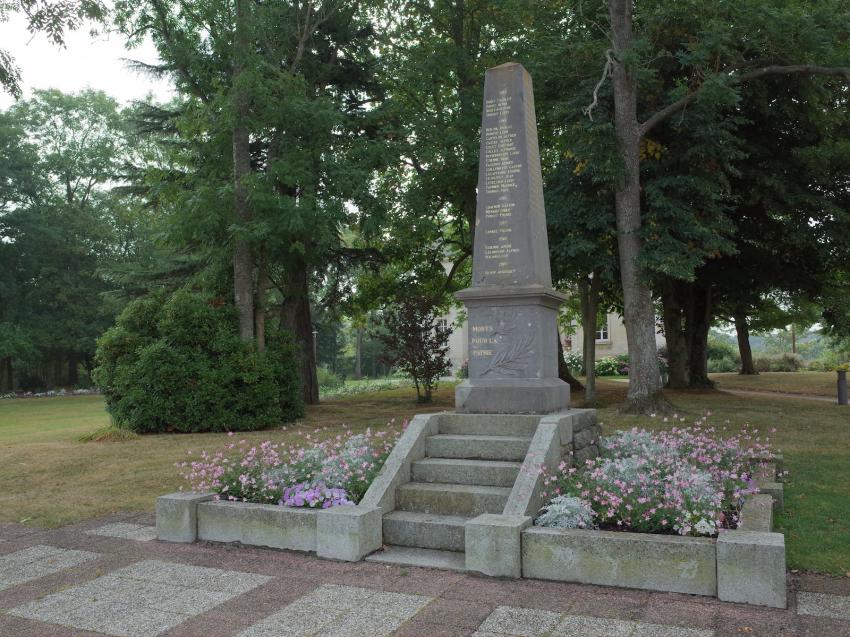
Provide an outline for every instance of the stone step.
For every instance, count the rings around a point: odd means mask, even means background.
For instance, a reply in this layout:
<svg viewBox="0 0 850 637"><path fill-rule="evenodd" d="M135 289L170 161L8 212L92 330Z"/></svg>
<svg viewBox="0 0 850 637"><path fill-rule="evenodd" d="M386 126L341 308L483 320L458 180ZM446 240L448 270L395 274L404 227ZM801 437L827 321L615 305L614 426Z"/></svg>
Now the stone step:
<svg viewBox="0 0 850 637"><path fill-rule="evenodd" d="M412 480L422 482L435 482L461 484L471 484L489 486L513 486L522 464L518 462L445 458L426 458L412 463Z"/></svg>
<svg viewBox="0 0 850 637"><path fill-rule="evenodd" d="M464 540L464 525L470 518L455 516L438 515L397 510L383 516L383 541L388 544L401 546L458 551L463 551L465 547Z"/></svg>
<svg viewBox="0 0 850 637"><path fill-rule="evenodd" d="M399 487L397 491L397 508L401 510L432 514L473 517L485 513L502 513L512 488L506 487L436 483L410 482Z"/></svg>
<svg viewBox="0 0 850 637"><path fill-rule="evenodd" d="M439 433L444 434L512 436L532 437L542 416L536 415L489 414L441 414L439 420Z"/></svg>
<svg viewBox="0 0 850 637"><path fill-rule="evenodd" d="M467 459L518 461L524 460L531 441L531 437L442 434L427 437L426 444L426 455L429 457Z"/></svg>
<svg viewBox="0 0 850 637"><path fill-rule="evenodd" d="M459 552L387 545L382 550L365 557L366 561L407 566L414 566L459 571L465 571L465 553Z"/></svg>

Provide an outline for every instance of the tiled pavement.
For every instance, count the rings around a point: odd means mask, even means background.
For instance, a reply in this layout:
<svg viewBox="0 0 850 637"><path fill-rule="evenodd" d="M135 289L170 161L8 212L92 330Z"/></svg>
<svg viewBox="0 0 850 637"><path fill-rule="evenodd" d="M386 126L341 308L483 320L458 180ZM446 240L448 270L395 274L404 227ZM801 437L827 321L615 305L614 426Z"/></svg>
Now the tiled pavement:
<svg viewBox="0 0 850 637"><path fill-rule="evenodd" d="M811 575L790 576L788 611L724 603L710 598L527 580L497 580L449 572L369 563L352 564L320 560L312 556L290 552L208 544L180 545L153 541L150 515L93 520L55 530L32 529L17 525L0 525L0 637L90 637L103 634L132 637L282 637L300 635L364 637L398 636L557 637L674 637L785 636L850 637L850 579Z"/></svg>

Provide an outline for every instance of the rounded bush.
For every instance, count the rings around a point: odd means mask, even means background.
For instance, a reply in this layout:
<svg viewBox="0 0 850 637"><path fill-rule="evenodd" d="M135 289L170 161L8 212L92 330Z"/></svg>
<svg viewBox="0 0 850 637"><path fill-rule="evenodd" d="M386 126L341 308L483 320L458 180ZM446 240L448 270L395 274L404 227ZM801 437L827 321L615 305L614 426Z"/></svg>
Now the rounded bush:
<svg viewBox="0 0 850 637"><path fill-rule="evenodd" d="M261 353L238 337L233 308L184 290L168 298L159 294L130 303L117 319L116 325L105 333L98 343L94 377L104 394L109 411L118 425L140 433L171 432L211 432L261 429L303 416L295 349L287 334L272 330L267 339L267 352Z"/></svg>

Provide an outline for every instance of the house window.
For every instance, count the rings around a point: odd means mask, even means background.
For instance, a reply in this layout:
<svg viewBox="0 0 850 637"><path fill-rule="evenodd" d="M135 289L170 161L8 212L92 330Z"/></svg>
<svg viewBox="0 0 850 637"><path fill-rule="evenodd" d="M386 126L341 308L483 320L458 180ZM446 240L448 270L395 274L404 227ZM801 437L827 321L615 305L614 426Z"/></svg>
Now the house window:
<svg viewBox="0 0 850 637"><path fill-rule="evenodd" d="M608 323L606 318L603 323L599 325L598 329L596 331L596 342L609 342L609 332Z"/></svg>
<svg viewBox="0 0 850 637"><path fill-rule="evenodd" d="M439 334L443 334L449 331L448 320L440 318L442 319L437 319L436 324L436 332Z"/></svg>

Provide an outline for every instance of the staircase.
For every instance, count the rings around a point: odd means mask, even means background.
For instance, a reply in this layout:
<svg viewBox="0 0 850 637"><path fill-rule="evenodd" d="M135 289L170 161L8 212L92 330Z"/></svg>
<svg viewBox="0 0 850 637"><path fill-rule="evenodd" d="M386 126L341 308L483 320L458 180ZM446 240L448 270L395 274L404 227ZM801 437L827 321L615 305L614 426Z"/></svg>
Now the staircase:
<svg viewBox="0 0 850 637"><path fill-rule="evenodd" d="M495 415L484 418L447 414L440 417L439 434L427 437L425 458L411 462L411 481L398 487L396 494L396 510L382 516L384 550L366 557L369 561L465 570L464 541L464 524L482 513L502 513L527 452L539 418L531 416Z"/></svg>

